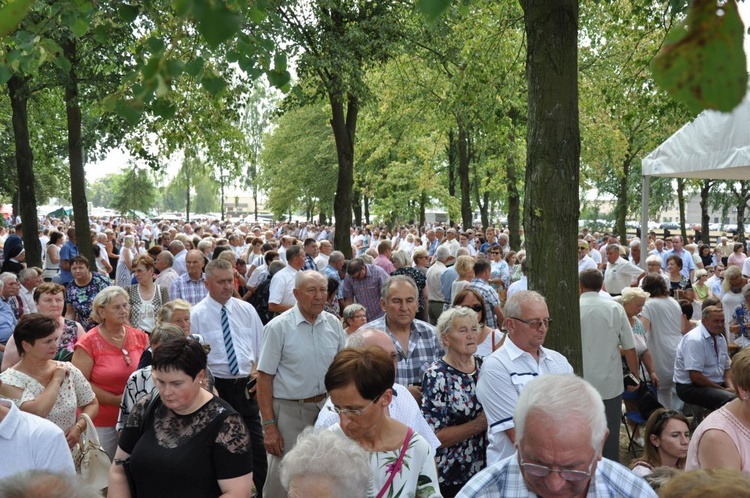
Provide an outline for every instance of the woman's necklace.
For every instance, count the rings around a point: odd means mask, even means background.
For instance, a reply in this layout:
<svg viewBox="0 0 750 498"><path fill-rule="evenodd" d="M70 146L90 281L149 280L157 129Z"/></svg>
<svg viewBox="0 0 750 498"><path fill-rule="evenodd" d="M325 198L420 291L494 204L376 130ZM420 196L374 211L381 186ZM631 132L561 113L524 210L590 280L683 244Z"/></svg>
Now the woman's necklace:
<svg viewBox="0 0 750 498"><path fill-rule="evenodd" d="M123 329L120 337L116 337L110 332L100 323L99 328L100 334L105 340L107 342L122 352L124 362L128 367L131 363L131 359L129 353L125 347L125 342L127 334L127 330Z"/></svg>

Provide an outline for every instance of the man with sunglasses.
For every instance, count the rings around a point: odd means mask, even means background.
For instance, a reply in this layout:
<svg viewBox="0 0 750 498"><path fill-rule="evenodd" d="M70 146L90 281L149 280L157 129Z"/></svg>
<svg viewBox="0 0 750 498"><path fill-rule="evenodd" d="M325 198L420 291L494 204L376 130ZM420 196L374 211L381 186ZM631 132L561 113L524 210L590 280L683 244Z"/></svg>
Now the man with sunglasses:
<svg viewBox="0 0 750 498"><path fill-rule="evenodd" d="M583 377L592 384L603 398L609 431L609 435L605 442L603 453L606 458L619 462L619 429L621 421L621 398L624 388L620 348L636 384L628 387L628 391L635 391L640 383L639 376L638 361L633 333L624 308L613 300L600 294L603 282L601 271L594 269L589 269L582 272L579 276L581 333L583 361Z"/></svg>
<svg viewBox="0 0 750 498"><path fill-rule="evenodd" d="M597 267L597 263L593 260L589 254L589 247L587 242L579 239L578 242L578 270L579 274L583 271L590 268L595 270Z"/></svg>
<svg viewBox="0 0 750 498"><path fill-rule="evenodd" d="M488 425L487 465L496 463L513 454L516 441L516 431L512 416L521 392L529 381L538 376L554 373L561 374L572 374L573 370L566 358L559 353L542 347L551 322L547 305L543 296L536 292L524 290L516 293L509 297L505 306L505 323L508 333L502 346L489 356L485 357L477 385L477 396L485 411Z"/></svg>
<svg viewBox="0 0 750 498"><path fill-rule="evenodd" d="M606 420L603 403L597 391L587 382L573 375L548 375L530 381L520 396L513 417L517 436L516 453L476 474L456 497L461 498L526 498L531 496L576 498L585 497L638 497L653 498L657 496L646 481L619 464L602 457L602 446L607 434Z"/></svg>

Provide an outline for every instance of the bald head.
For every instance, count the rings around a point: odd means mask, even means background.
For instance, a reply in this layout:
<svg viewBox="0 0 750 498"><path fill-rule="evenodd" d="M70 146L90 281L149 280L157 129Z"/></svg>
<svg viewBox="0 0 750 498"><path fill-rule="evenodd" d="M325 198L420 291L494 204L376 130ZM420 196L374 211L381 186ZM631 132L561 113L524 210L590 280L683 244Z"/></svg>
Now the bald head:
<svg viewBox="0 0 750 498"><path fill-rule="evenodd" d="M362 348L372 346L376 346L382 349L390 355L394 362L394 369L400 357L392 340L383 330L368 328L366 329L359 329L349 336L346 343L346 347L351 348Z"/></svg>

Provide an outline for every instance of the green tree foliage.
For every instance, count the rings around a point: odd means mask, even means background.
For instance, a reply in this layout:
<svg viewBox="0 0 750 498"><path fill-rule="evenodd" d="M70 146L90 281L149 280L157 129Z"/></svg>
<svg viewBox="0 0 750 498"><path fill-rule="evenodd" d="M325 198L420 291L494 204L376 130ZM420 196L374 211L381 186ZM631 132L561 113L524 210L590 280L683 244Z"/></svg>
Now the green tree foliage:
<svg viewBox="0 0 750 498"><path fill-rule="evenodd" d="M109 174L87 186L87 190L86 194L87 198L94 206L101 207L112 207L115 196L117 182L119 178L120 174Z"/></svg>
<svg viewBox="0 0 750 498"><path fill-rule="evenodd" d="M325 104L320 102L316 105L309 105L290 110L278 119L272 131L265 136L262 152L260 156L262 186L269 192L266 207L278 218L291 212L302 211L309 216L318 213L330 218L334 205L334 186L337 181L337 169L336 146L329 127Z"/></svg>
<svg viewBox="0 0 750 498"><path fill-rule="evenodd" d="M122 213L127 213L131 210L136 210L146 212L150 211L154 207L156 202L157 190L148 170L137 167L131 164L125 172L117 176L114 182L114 196L112 202L112 208Z"/></svg>

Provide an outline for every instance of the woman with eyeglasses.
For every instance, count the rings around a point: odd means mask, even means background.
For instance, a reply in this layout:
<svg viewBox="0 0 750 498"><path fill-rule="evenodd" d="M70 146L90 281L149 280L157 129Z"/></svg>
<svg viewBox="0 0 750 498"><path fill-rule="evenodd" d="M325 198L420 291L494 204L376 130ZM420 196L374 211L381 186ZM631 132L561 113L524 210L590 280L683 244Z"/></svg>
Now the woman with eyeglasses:
<svg viewBox="0 0 750 498"><path fill-rule="evenodd" d="M750 349L746 348L737 353L732 359L731 366L732 378L738 397L707 416L695 430L689 445L686 466L687 470L719 468L728 468L742 471L746 473L750 472Z"/></svg>
<svg viewBox="0 0 750 498"><path fill-rule="evenodd" d="M476 314L471 308L460 306L444 311L439 318L437 325L438 336L447 354L432 364L425 373L422 384L422 413L441 443L436 453L440 489L443 497L450 498L455 496L471 477L486 466L486 440L487 419L476 395L476 386L483 359L476 355L479 332L479 325Z"/></svg>
<svg viewBox="0 0 750 498"><path fill-rule="evenodd" d="M369 453L369 460L373 475L367 497L397 496L427 498L441 497L434 457L434 451L426 440L410 428L391 418L388 408L393 396L392 386L395 380L395 371L392 358L382 348L372 346L365 348L348 348L337 353L325 376L325 385L331 399L333 411L339 414L341 422L331 427L334 432L353 440Z"/></svg>
<svg viewBox="0 0 750 498"><path fill-rule="evenodd" d="M123 288L116 286L110 286L101 291L93 300L92 309L92 317L99 325L89 331L76 342L72 362L83 374L91 384L100 406L99 413L93 421L96 427L102 447L110 457L114 457L118 437L115 427L117 421L122 394L129 377L136 369L142 354L148 346L148 336L142 331L129 326L129 296Z"/></svg>
<svg viewBox="0 0 750 498"><path fill-rule="evenodd" d="M453 306L461 306L471 308L476 314L480 329L478 334L476 355L482 358L490 354L501 346L505 340L505 334L498 329L494 329L486 325L485 318L485 301L479 292L474 289L466 288L457 293L454 297L453 302Z"/></svg>
<svg viewBox="0 0 750 498"><path fill-rule="evenodd" d="M347 335L350 335L357 331L361 326L367 323L366 308L360 304L354 303L345 307L342 314L342 324Z"/></svg>
<svg viewBox="0 0 750 498"><path fill-rule="evenodd" d="M645 441L643 458L634 462L631 467L632 471L639 476L644 477L651 474L655 468L664 466L677 469L684 469L687 455L690 438L688 419L679 411L660 408L652 413L645 425Z"/></svg>

